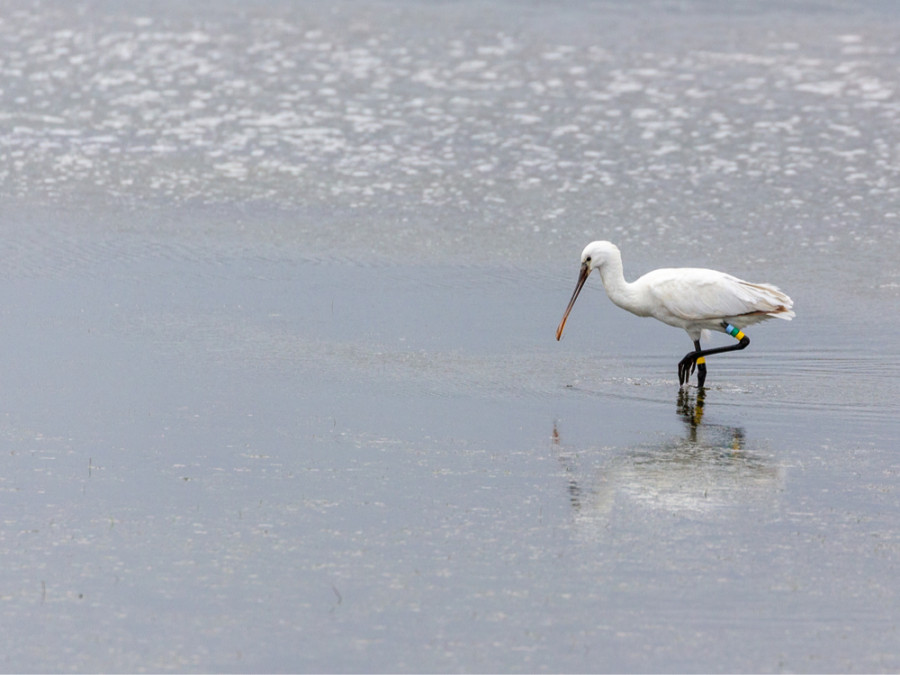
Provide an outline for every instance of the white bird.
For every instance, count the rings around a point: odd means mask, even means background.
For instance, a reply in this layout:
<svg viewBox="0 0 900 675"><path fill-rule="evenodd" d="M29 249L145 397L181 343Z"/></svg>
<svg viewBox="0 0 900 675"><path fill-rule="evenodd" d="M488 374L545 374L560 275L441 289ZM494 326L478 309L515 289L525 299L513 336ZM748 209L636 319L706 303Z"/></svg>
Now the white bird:
<svg viewBox="0 0 900 675"><path fill-rule="evenodd" d="M641 317L651 316L669 325L685 329L696 349L688 354L678 364L679 384L687 383L696 366L698 374L698 386L703 387L706 376L705 356L747 348L750 341L740 328L774 317L790 321L794 316L792 299L771 284L750 283L725 273L704 268L668 268L653 270L630 283L625 280L621 253L615 245L607 241L593 241L582 251L580 271L575 289L557 330L557 341L561 338L568 316L580 292L592 271L598 269L607 294L614 304ZM700 341L702 330L711 330L729 334L740 342L733 345L705 350L701 349Z"/></svg>

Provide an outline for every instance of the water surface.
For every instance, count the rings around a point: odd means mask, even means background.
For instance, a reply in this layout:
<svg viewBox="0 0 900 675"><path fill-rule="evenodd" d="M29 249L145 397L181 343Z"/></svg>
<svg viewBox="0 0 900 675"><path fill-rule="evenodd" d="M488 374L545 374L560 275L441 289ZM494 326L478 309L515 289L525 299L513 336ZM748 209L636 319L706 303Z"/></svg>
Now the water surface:
<svg viewBox="0 0 900 675"><path fill-rule="evenodd" d="M892 3L757 3L541 4L381 2L325 3L0 3L0 244L4 350L0 354L0 435L3 445L0 599L4 671L896 671L900 664L897 606L900 343L893 328L898 296L898 16ZM783 287L795 300L797 319L752 327L750 349L709 359L708 389L678 391L676 364L692 344L681 332L614 308L592 278L558 344L553 335L575 281L580 249L592 238L609 238L621 246L629 279L658 266L704 265Z"/></svg>

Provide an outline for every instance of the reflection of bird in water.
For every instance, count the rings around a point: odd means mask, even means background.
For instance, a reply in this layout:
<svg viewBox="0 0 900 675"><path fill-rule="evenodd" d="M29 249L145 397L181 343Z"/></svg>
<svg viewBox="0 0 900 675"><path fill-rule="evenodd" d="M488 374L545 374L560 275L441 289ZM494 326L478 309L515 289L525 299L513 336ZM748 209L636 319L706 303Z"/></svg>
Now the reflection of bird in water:
<svg viewBox="0 0 900 675"><path fill-rule="evenodd" d="M696 431L702 420L705 400L705 389L700 388L697 392L696 396L692 398L684 389L679 390L677 405L678 413L685 419L694 435L694 440L696 440Z"/></svg>
<svg viewBox="0 0 900 675"><path fill-rule="evenodd" d="M688 440L693 443L698 443L698 432L701 428L706 392L704 388L699 388L694 395L683 389L679 390L677 401L677 410L688 426ZM738 451L742 449L744 440L744 430L739 427L723 427L719 425L707 425L704 429L715 430L726 430L732 434L730 445L731 451Z"/></svg>
<svg viewBox="0 0 900 675"><path fill-rule="evenodd" d="M702 423L704 391L698 389L695 396L680 391L676 408L687 426L685 434L664 439L660 442L629 447L605 449L594 446L578 450L565 446L558 427L554 425L552 440L558 451L558 458L565 472L569 499L578 525L597 534L611 524L616 507L673 513L689 517L714 518L734 504L763 499L768 500L778 491L782 480L781 469L766 457L746 448L745 432L741 427Z"/></svg>
<svg viewBox="0 0 900 675"><path fill-rule="evenodd" d="M598 269L607 294L613 303L641 317L651 316L666 324L684 329L694 343L695 351L688 353L678 365L679 384L686 384L696 365L699 387L704 385L706 374L705 356L742 349L749 345L749 338L738 328L757 323L773 317L789 320L795 316L792 299L771 284L750 283L719 271L696 268L670 268L653 270L630 283L625 280L620 250L609 241L594 241L583 250L580 271L576 286L556 333L557 341L561 338L569 314L580 292L592 271ZM703 331L719 331L733 336L739 343L728 346L702 350L700 342Z"/></svg>
<svg viewBox="0 0 900 675"><path fill-rule="evenodd" d="M574 509L579 510L581 506L581 488L578 482L577 475L563 459L563 455L559 455L567 474L569 498ZM551 440L554 447L559 448L561 444L560 436L558 431L557 424L554 422Z"/></svg>

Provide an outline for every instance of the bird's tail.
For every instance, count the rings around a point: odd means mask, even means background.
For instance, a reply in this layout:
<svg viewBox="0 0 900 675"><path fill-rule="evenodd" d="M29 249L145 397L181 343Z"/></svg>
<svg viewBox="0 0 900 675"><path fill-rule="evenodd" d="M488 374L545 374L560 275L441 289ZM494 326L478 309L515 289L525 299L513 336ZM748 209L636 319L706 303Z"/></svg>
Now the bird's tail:
<svg viewBox="0 0 900 675"><path fill-rule="evenodd" d="M754 290L758 296L757 300L762 305L760 309L768 316L778 318L785 320L792 320L795 316L793 309L793 301L790 297L775 286L770 284L754 284L745 282L746 286Z"/></svg>

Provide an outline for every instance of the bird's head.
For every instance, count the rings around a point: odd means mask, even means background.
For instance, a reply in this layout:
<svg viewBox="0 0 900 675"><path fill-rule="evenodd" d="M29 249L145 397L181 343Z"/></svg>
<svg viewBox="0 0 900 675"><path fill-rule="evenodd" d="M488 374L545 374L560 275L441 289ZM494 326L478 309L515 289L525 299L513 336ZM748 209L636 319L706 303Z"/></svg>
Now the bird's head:
<svg viewBox="0 0 900 675"><path fill-rule="evenodd" d="M603 266L609 260L619 254L618 248L613 244L607 241L593 241L584 248L581 257L581 264L576 286L566 310L557 330L556 337L560 340L568 316L580 292L592 271Z"/></svg>
<svg viewBox="0 0 900 675"><path fill-rule="evenodd" d="M619 250L615 245L608 241L593 241L584 248L581 257L581 263L582 267L587 267L589 272L600 267L609 260L618 255L620 255Z"/></svg>

